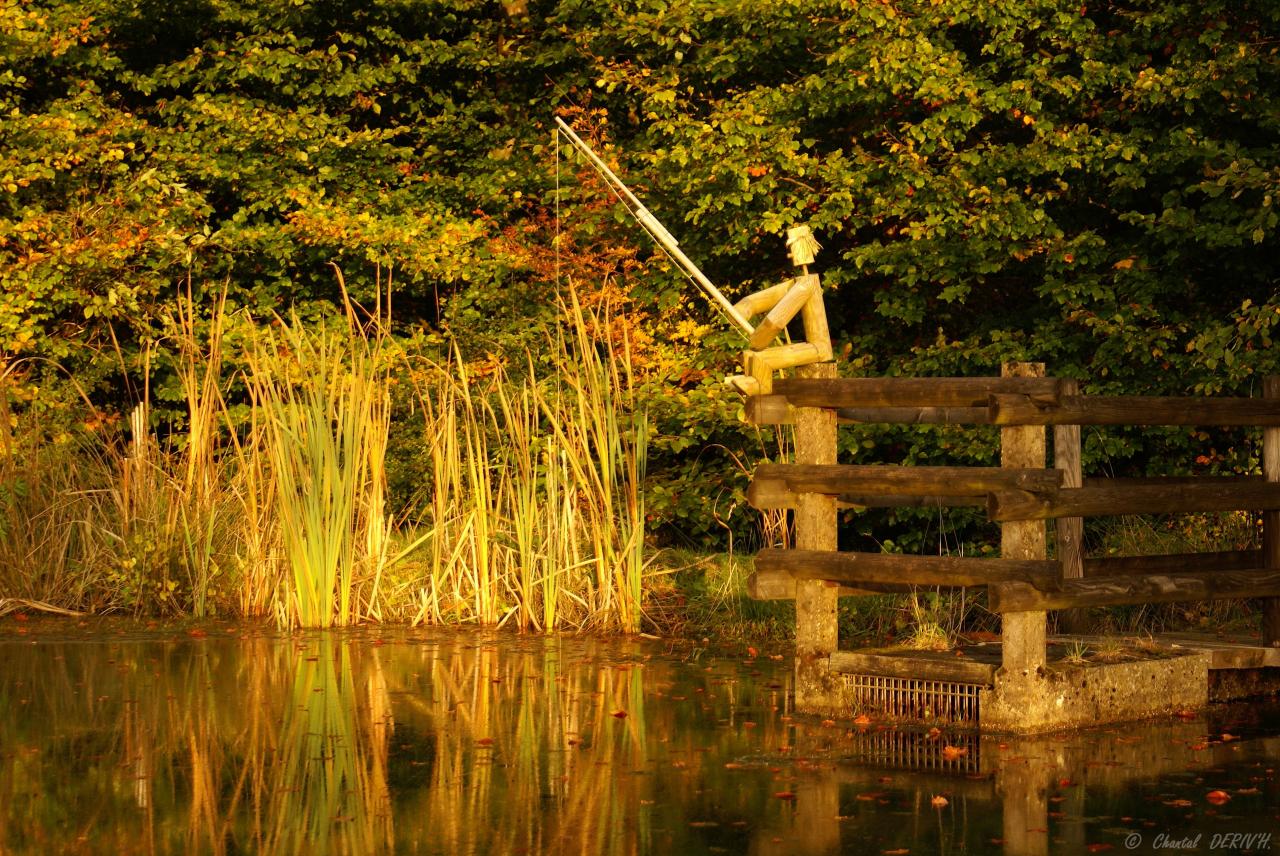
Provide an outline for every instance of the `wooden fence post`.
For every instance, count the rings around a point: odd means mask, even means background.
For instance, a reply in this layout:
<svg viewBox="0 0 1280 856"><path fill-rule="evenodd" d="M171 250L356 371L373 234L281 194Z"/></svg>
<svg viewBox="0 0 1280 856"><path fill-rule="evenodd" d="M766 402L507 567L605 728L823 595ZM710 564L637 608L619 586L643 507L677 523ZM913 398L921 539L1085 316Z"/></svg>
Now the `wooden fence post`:
<svg viewBox="0 0 1280 856"><path fill-rule="evenodd" d="M1030 612L1009 612L1002 615L1002 666L1010 678L1020 674L1032 676L1043 667L1046 657L1046 613L1042 611ZM1001 427L1001 467L1023 469L1044 468L1046 463L1046 431L1042 426ZM1046 525L1043 521L1019 521L1001 523L1001 556L1010 559L1047 559ZM1044 377L1044 363L1010 363L1002 366L1002 377Z"/></svg>
<svg viewBox="0 0 1280 856"><path fill-rule="evenodd" d="M837 610L838 588L821 581L800 580L796 582L796 675L795 692L797 709L806 712L833 711L838 702L829 668L829 657L837 648ZM836 460L836 415L831 409L796 407L795 412L795 463L800 464L834 464ZM795 518L796 548L802 550L836 551L837 547L837 510L835 497L805 492L798 497ZM835 365L830 362L798 367L795 375L800 378L829 379L836 377Z"/></svg>
<svg viewBox="0 0 1280 856"><path fill-rule="evenodd" d="M1268 569L1280 569L1280 510L1269 510L1263 512L1263 549L1264 567ZM1264 479L1269 482L1280 482L1280 428L1269 427L1263 429L1263 445L1262 456ZM1262 644L1266 647L1280 647L1280 598L1263 599L1262 634ZM1273 399L1280 398L1280 374L1263 378L1263 397Z"/></svg>
<svg viewBox="0 0 1280 856"><path fill-rule="evenodd" d="M1077 425L1056 425L1054 429L1054 455L1055 467L1064 473L1062 488L1078 488L1083 486L1081 451L1081 427ZM1063 579L1078 579L1083 577L1083 540L1084 522L1082 517L1059 518L1056 523L1056 553L1061 565ZM1062 629L1071 633L1085 633L1085 614L1083 610L1067 610L1060 615ZM1075 396L1079 394L1079 384L1073 380L1063 380L1060 387L1062 396Z"/></svg>

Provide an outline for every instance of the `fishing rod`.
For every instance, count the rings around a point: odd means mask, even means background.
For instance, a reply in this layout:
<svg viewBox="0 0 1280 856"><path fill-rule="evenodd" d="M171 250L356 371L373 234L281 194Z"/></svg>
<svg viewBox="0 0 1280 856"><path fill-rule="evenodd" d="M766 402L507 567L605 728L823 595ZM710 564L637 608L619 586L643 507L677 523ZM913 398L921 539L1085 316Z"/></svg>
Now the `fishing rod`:
<svg viewBox="0 0 1280 856"><path fill-rule="evenodd" d="M755 331L747 319L680 249L677 241L609 167L559 116L554 116L559 131L574 147L585 156L601 177L608 183L636 221L658 244L671 259L694 281L728 318L736 326L749 338Z"/></svg>

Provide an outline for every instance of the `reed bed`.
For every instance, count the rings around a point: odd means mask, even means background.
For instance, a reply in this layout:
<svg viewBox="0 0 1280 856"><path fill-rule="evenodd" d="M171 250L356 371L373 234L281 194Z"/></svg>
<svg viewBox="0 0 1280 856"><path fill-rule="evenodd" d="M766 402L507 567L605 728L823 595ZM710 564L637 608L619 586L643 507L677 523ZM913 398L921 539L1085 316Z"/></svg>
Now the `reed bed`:
<svg viewBox="0 0 1280 856"><path fill-rule="evenodd" d="M516 625L525 630L580 628L640 630L644 572L646 414L638 402L627 341L615 337L606 306L587 310L572 291L563 301L559 327L544 332L545 348L505 366L478 369L456 348L443 359L408 352L390 336L389 299L367 312L347 300L343 316L318 325L294 317L255 319L216 298L204 307L189 290L175 309L155 350L168 355L182 394L180 416L171 424L156 416L148 393L124 422L54 438L35 416L10 403L22 366L11 362L0 373L0 597L31 599L74 610L142 615L271 616L282 627L330 627L372 620ZM393 517L387 506L386 454L393 421L418 431L428 465L418 503Z"/></svg>
<svg viewBox="0 0 1280 856"><path fill-rule="evenodd" d="M464 621L498 625L513 620L521 629L552 630L561 627L606 627L632 632L640 630L644 554L644 479L647 442L645 413L637 402L626 342L597 341L592 334L609 326L601 315L588 313L571 293L564 309L569 335L547 334L551 369L542 371L530 356L517 375L499 365L482 381L472 375L456 351L450 363L415 373L431 470L430 498L420 524L428 533L413 623L445 623Z"/></svg>

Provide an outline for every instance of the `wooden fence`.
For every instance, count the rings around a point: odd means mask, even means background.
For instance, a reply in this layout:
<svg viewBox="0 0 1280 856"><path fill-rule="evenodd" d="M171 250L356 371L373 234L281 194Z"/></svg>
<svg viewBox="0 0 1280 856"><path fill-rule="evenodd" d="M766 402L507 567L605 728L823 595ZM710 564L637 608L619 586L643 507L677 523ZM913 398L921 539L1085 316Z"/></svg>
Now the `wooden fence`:
<svg viewBox="0 0 1280 856"><path fill-rule="evenodd" d="M1112 397L1080 395L1074 381L1043 377L1042 364L1007 364L999 378L834 378L830 365L803 368L798 377L773 381L771 393L747 399L747 418L757 424L796 424L796 463L759 465L753 475L748 498L757 509L796 509L797 550L762 550L749 586L754 597L798 599L797 649L804 656L834 652L834 596L911 590L912 586L986 586L990 608L1004 616L1005 666L1042 663L1045 611L1092 606L1248 597L1263 597L1263 644L1280 647L1280 377L1266 377L1261 398ZM1085 478L1081 470L1081 426L1260 426L1263 430L1262 475L1240 477ZM840 507L972 506L985 508L991 520L1002 523L1001 559L840 552L836 548L836 510ZM1226 511L1263 511L1262 550L1085 560L1082 554L1083 518L1096 516ZM1001 467L920 467L847 465L835 463L835 424L853 422L993 425L1001 428ZM1056 557L1048 558L1046 526L1051 519L1056 525ZM1048 426L1053 430L1053 467L1046 466Z"/></svg>

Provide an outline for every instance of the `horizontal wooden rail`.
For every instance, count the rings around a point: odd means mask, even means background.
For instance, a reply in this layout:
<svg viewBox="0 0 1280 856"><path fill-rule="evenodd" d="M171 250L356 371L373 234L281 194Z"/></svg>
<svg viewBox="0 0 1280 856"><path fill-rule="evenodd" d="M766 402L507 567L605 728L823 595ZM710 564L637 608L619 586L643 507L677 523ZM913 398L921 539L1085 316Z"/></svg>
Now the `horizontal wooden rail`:
<svg viewBox="0 0 1280 856"><path fill-rule="evenodd" d="M987 494L946 496L928 495L880 495L838 494L837 499L837 506L841 508L925 508L966 507L985 508L987 504Z"/></svg>
<svg viewBox="0 0 1280 856"><path fill-rule="evenodd" d="M756 555L755 573L786 572L796 579L827 581L859 587L869 583L876 584L955 587L988 585L995 582L1010 581L1026 582L1043 589L1052 589L1060 583L1060 567L1057 561L958 557L801 550L765 549Z"/></svg>
<svg viewBox="0 0 1280 856"><path fill-rule="evenodd" d="M1143 556L1087 558L1084 562L1085 579L1111 578L1109 585L1115 585L1120 578L1133 576L1188 577L1237 571L1262 570L1262 552L1257 550L1215 552ZM758 558L756 571L748 577L747 590L750 597L760 600L794 600L796 579L788 568L787 556L794 556L797 551L771 551L784 553L782 557L765 556L762 564ZM839 585L841 597L909 593L917 587L907 582L876 583L860 579L856 584ZM971 579L948 577L944 582L916 583L932 587L955 588L981 584L972 583ZM1056 573L1057 562L1033 562L1030 570L1035 574ZM863 572L855 569L868 567L866 560L855 558L852 563L856 575L871 576L872 572ZM1003 560L979 559L959 559L964 562L998 563ZM884 556L900 568L902 556ZM1041 579L1041 583L1053 589L1058 583ZM879 554L842 554L858 557ZM905 557L930 559L935 557ZM985 565L976 570L987 570ZM984 579L991 575L983 573ZM1062 585L1071 585L1071 580Z"/></svg>
<svg viewBox="0 0 1280 856"><path fill-rule="evenodd" d="M1083 487L1130 487L1137 486L1178 487L1186 485L1210 485L1229 486L1255 484L1261 484L1266 481L1259 475L1234 475L1228 476L1206 475L1186 476L1124 477L1120 478L1102 477L1087 477L1083 479Z"/></svg>
<svg viewBox="0 0 1280 856"><path fill-rule="evenodd" d="M838 422L844 424L929 424L984 425L990 423L988 407L847 407L835 409ZM774 394L752 396L745 401L745 418L749 423L757 425L785 425L794 423L794 409L785 396Z"/></svg>
<svg viewBox="0 0 1280 856"><path fill-rule="evenodd" d="M1018 612L1148 603L1195 601L1230 598L1267 597L1280 596L1280 570L1213 570L1181 574L1148 574L1089 578L1063 581L1059 590L1044 590L1023 582L994 583L988 589L989 607L996 612Z"/></svg>
<svg viewBox="0 0 1280 856"><path fill-rule="evenodd" d="M944 657L906 657L892 652L880 653L872 651L837 651L832 654L829 661L829 667L833 672L870 675L916 680L945 681L976 684L989 686L993 684L997 664L965 659L958 659L948 654Z"/></svg>
<svg viewBox="0 0 1280 856"><path fill-rule="evenodd" d="M992 394L1030 395L1038 401L1053 402L1059 398L1059 380L1052 378L895 378L837 378L833 379L787 378L773 381L773 392L795 406L829 408L986 408Z"/></svg>
<svg viewBox="0 0 1280 856"><path fill-rule="evenodd" d="M797 580L790 573L778 570L764 571L757 570L748 576L746 586L748 596L756 600L795 600ZM839 597L858 596L871 596L887 594L902 594L909 593L913 590L911 586L904 584L884 584L860 583L856 587L831 583L839 586Z"/></svg>
<svg viewBox="0 0 1280 856"><path fill-rule="evenodd" d="M1240 398L1062 396L1056 402L1047 398L1001 392L992 394L988 401L991 423L999 425L1181 425L1204 426L1280 426L1280 400Z"/></svg>
<svg viewBox="0 0 1280 856"><path fill-rule="evenodd" d="M1062 474L1057 470L986 467L908 467L900 466L761 464L756 469L746 497L756 509L788 508L795 506L797 495L807 493L835 496L846 495L861 497L888 496L971 497L996 491L1018 490L1035 494L1057 490Z"/></svg>
<svg viewBox="0 0 1280 856"><path fill-rule="evenodd" d="M938 424L961 425L984 425L990 423L988 407L858 407L856 408L836 408L837 421L847 424Z"/></svg>
<svg viewBox="0 0 1280 856"><path fill-rule="evenodd" d="M1227 571L1260 569L1264 567L1262 552L1258 550L1231 551L1122 557L1108 557L1086 558L1083 563L1084 577L1099 577L1135 574L1171 574L1193 573L1209 570Z"/></svg>
<svg viewBox="0 0 1280 856"><path fill-rule="evenodd" d="M1056 518L1270 509L1280 509L1280 485L1261 482L1208 483L1204 484L1178 482L1170 485L1154 484L1147 480L1141 484L1123 484L1121 479L1105 487L1060 488L1056 493L1035 493L1024 490L996 490L988 497L988 514L991 520L999 522L1052 519Z"/></svg>

